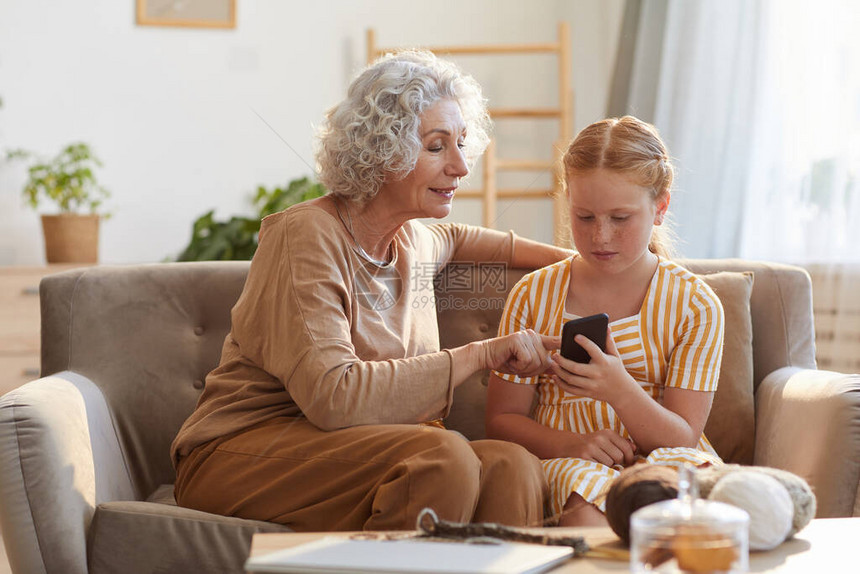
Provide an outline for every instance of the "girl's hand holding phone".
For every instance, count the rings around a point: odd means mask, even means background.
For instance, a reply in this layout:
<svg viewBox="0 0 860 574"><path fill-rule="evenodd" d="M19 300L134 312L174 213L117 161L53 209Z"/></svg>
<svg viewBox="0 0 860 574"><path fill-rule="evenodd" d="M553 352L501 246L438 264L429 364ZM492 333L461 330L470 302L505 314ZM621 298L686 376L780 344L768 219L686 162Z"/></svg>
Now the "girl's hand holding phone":
<svg viewBox="0 0 860 574"><path fill-rule="evenodd" d="M566 359L558 353L552 355L553 380L564 392L603 401L613 405L624 397L625 393L639 386L629 374L624 366L609 330L606 331L606 353L602 352L598 345L583 335L577 335L575 341L586 350L591 359L590 363L582 363Z"/></svg>

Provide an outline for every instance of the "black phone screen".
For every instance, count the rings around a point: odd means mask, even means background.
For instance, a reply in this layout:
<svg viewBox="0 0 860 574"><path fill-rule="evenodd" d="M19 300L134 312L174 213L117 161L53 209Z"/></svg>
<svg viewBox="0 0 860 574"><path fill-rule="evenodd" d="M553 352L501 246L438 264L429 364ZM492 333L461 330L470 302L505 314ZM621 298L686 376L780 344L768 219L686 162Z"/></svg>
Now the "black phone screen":
<svg viewBox="0 0 860 574"><path fill-rule="evenodd" d="M609 319L608 314L602 313L569 321L564 324L562 334L561 355L568 359L587 364L591 359L587 352L579 344L574 341L574 337L578 334L582 334L599 346L602 351L606 352L605 346Z"/></svg>

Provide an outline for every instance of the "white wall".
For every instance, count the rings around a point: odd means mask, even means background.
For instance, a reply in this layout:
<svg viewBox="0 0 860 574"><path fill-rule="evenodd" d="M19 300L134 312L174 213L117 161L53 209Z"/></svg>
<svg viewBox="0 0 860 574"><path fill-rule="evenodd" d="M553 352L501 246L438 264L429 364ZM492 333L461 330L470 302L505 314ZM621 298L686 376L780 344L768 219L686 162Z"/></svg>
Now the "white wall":
<svg viewBox="0 0 860 574"><path fill-rule="evenodd" d="M158 262L179 252L188 241L193 219L213 207L218 217L250 212L249 197L258 184L275 185L312 172L313 126L343 94L350 79L365 61L365 29L375 27L381 45L546 41L555 38L558 19L571 21L577 129L603 115L623 1L577 0L438 0L430 4L379 0L311 2L276 0L239 0L236 30L138 27L134 22L134 0L1 0L0 17L0 150L22 147L49 156L71 141L89 142L106 165L98 176L114 194L109 206L115 215L102 225L101 260L106 263ZM553 58L527 60L512 58L502 64L464 57L457 61L483 84L492 105L553 105L556 92ZM24 206L20 193L25 173L23 165L0 163L0 265L43 263L38 215ZM502 203L499 227L549 241L552 216L548 202ZM544 125L498 126L499 133L514 137L511 154L548 157L555 129L549 121ZM452 218L471 223L481 222L477 201L461 200Z"/></svg>

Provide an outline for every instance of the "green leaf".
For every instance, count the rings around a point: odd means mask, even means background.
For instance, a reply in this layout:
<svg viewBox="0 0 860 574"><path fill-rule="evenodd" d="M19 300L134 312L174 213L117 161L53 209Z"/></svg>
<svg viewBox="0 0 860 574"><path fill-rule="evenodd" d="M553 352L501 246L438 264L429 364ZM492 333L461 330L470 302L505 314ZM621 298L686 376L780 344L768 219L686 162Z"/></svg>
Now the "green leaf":
<svg viewBox="0 0 860 574"><path fill-rule="evenodd" d="M285 188L275 187L270 190L263 186L258 186L251 202L258 212L256 217L233 217L227 221L218 221L214 219L214 210L210 210L196 219L192 226L192 236L190 242L177 258L178 261L229 260L248 260L252 258L257 248L259 232L262 218L285 209L297 203L325 195L326 189L322 184L313 182L306 176L289 182Z"/></svg>
<svg viewBox="0 0 860 574"><path fill-rule="evenodd" d="M86 143L79 142L68 145L55 157L47 161L35 161L28 169L29 178L22 191L27 203L36 210L44 201L54 202L62 212L76 212L87 210L92 213L99 212L104 200L110 196L110 192L104 187L99 185L93 168L103 165ZM19 149L7 152L7 158L26 160L35 157L31 152Z"/></svg>

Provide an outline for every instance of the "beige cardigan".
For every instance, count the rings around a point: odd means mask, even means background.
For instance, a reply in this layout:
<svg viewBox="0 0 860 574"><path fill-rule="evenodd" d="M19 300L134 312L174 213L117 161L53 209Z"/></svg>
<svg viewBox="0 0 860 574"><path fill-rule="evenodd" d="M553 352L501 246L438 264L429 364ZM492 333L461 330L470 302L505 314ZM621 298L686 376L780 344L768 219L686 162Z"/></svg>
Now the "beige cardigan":
<svg viewBox="0 0 860 574"><path fill-rule="evenodd" d="M303 416L325 431L362 424L419 423L444 417L450 408L453 392L450 354L439 349L433 277L449 261L488 262L511 262L516 235L459 224L426 225L410 220L395 234L393 262L382 268L362 259L342 225L330 214L314 204L301 204L263 219L259 243L244 289L232 312L232 327L223 344L220 365L209 374L196 408L181 428L171 448L173 461L200 445L278 416Z"/></svg>

